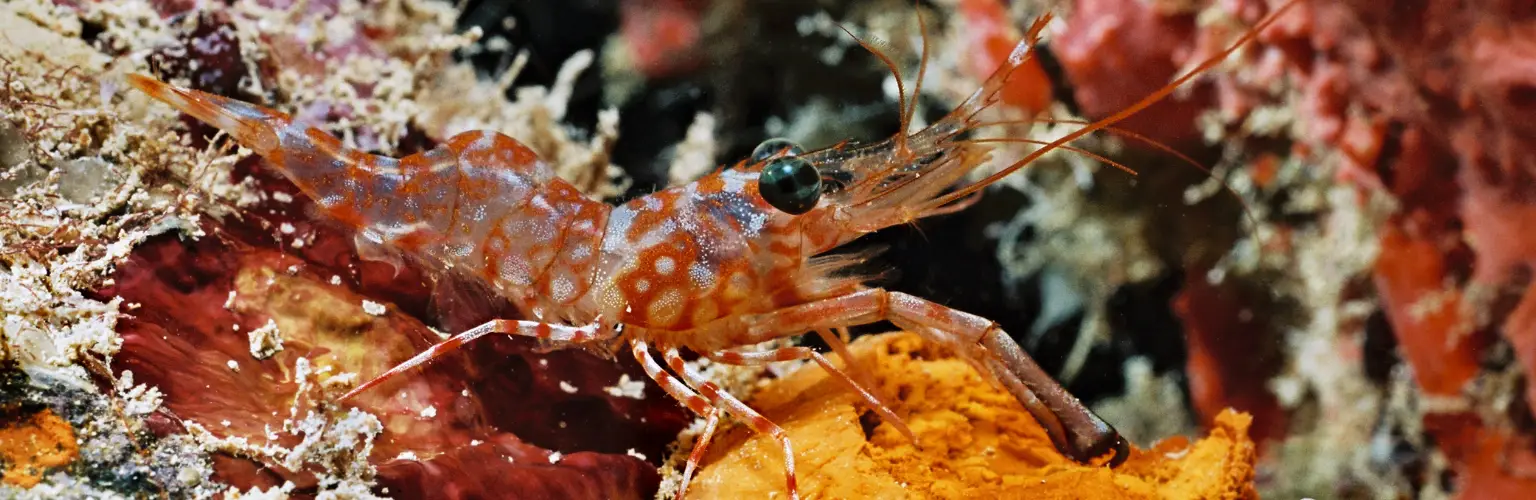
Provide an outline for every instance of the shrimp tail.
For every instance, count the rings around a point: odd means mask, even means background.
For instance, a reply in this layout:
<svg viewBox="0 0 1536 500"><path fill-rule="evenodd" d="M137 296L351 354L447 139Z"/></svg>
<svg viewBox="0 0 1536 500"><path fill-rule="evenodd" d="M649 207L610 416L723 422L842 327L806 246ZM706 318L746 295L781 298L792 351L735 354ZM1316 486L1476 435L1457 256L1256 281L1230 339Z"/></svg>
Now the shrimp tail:
<svg viewBox="0 0 1536 500"><path fill-rule="evenodd" d="M262 156L275 152L281 146L276 130L292 122L288 116L279 112L204 92L176 87L142 74L128 74L127 79L129 84L142 92L226 133L243 146Z"/></svg>
<svg viewBox="0 0 1536 500"><path fill-rule="evenodd" d="M242 146L265 158L306 194L318 202L328 215L360 227L370 223L386 222L390 218L367 217L345 201L365 199L385 186L372 185L379 165L393 165L397 161L345 147L340 140L322 130L296 123L289 115L275 110L196 90L176 87L147 76L128 74L128 83L150 96L226 133Z"/></svg>
<svg viewBox="0 0 1536 500"><path fill-rule="evenodd" d="M388 262L398 270L400 265L399 249L408 246L381 236L377 228L409 225L410 215L397 203L370 203L368 201L393 198L386 195L398 188L399 175L389 175L398 160L345 147L340 140L322 130L296 123L290 115L264 107L196 90L177 87L143 75L131 74L126 77L130 85L192 117L224 132L242 146L262 157L317 203L322 214L361 230L356 239L359 250L366 259Z"/></svg>
<svg viewBox="0 0 1536 500"><path fill-rule="evenodd" d="M128 83L150 96L226 133L238 143L264 158L317 203L326 215L359 228L396 225L405 221L408 214L397 204L369 202L386 198L400 187L399 160L345 147L339 139L320 129L296 123L289 115L272 109L196 90L176 87L147 76L134 74L128 76Z"/></svg>
<svg viewBox="0 0 1536 500"><path fill-rule="evenodd" d="M317 203L327 215L356 227L396 223L404 214L396 210L371 210L359 203L393 192L398 184L396 176L387 175L400 160L374 155L344 146L339 139L320 129L296 123L289 115L275 110L204 92L172 86L148 76L128 75L128 83L150 96L226 133L241 145L267 160Z"/></svg>

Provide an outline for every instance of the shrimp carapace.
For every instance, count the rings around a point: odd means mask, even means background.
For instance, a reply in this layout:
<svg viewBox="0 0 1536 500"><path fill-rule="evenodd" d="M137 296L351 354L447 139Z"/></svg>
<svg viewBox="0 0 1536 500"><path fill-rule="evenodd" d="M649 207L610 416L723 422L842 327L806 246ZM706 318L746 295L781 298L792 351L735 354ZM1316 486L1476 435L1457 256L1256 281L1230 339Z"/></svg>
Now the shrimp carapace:
<svg viewBox="0 0 1536 500"><path fill-rule="evenodd" d="M689 349L715 362L744 366L807 359L834 374L900 432L912 436L902 419L854 374L843 373L818 352L798 346L758 352L743 347L817 331L839 353L847 352L840 337L827 332L887 320L965 358L986 378L1003 386L1032 413L1064 454L1083 462L1114 452L1111 465L1125 459L1129 447L1117 432L1042 371L997 323L910 294L870 287L849 269L871 257L869 253L829 253L840 246L876 230L963 208L982 188L1039 156L1039 151L993 175L968 185L963 178L989 158L991 144L961 138L962 133L985 125L976 115L994 104L1014 71L1030 59L1048 16L1035 22L1004 64L956 109L927 128L869 145L844 144L812 152L782 140L766 143L747 160L690 182L613 206L587 199L525 145L495 132L463 132L433 149L397 160L352 150L324 131L296 123L282 113L138 76L128 78L133 87L222 130L259 155L318 202L321 212L356 229L363 248L379 248L419 261L436 270L476 276L521 310L524 319L492 321L454 336L357 387L343 399L453 352L467 343L490 334L527 336L553 347L576 346L611 355L624 345L659 386L707 421L707 430L685 469L684 488L721 415L734 417L780 441L790 498L798 498L793 447L781 429L684 363L679 349ZM1043 146L1042 151L1066 146L1067 141L1109 126L1166 95L1187 76L1128 109ZM1288 5L1273 12L1219 58L1226 56L1285 11ZM903 97L903 124L912 117Z"/></svg>

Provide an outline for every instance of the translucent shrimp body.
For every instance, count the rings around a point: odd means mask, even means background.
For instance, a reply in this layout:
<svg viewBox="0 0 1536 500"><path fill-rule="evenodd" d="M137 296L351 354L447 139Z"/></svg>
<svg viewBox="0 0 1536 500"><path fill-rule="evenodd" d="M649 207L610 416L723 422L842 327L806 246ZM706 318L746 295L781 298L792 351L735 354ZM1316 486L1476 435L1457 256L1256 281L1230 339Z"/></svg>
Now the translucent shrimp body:
<svg viewBox="0 0 1536 500"><path fill-rule="evenodd" d="M813 360L865 399L889 423L911 437L906 425L889 407L813 349L792 347L763 352L739 349L765 341L817 331L840 353L846 348L830 330L886 320L952 350L1009 391L1036 417L1061 451L1083 462L1115 450L1114 460L1124 460L1128 449L1118 434L1042 371L995 322L908 294L869 287L848 269L869 255L827 253L869 232L965 207L979 189L1073 139L1108 126L1164 96L1190 74L1124 112L1084 127L980 182L945 193L989 157L989 145L959 139L961 133L982 125L975 116L995 102L1014 70L1027 61L1048 16L1037 21L1006 62L965 103L927 129L866 146L841 146L813 152L780 151L614 207L586 198L522 143L493 131L460 133L434 149L397 160L348 149L326 132L298 124L283 113L134 75L128 82L149 95L222 130L259 155L316 201L324 214L356 229L363 251L412 258L433 269L476 276L524 312L523 320L496 320L460 333L356 388L344 398L452 352L475 339L491 334L530 336L556 347L578 346L609 354L625 344L657 384L707 421L706 431L685 469L685 486L722 414L738 419L782 444L788 493L798 499L793 448L783 430L684 364L678 349L687 348L721 364L753 365L793 360ZM1286 9L1281 7L1229 50L1229 54ZM660 350L665 368L650 351Z"/></svg>

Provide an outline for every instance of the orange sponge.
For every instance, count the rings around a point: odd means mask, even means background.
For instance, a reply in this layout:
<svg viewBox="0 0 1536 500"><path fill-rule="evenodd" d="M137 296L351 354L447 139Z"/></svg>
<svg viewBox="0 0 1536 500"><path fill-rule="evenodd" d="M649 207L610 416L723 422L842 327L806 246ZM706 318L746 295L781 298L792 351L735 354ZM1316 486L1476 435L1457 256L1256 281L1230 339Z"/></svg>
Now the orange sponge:
<svg viewBox="0 0 1536 500"><path fill-rule="evenodd" d="M801 495L817 498L1257 498L1253 485L1255 448L1248 436L1249 416L1229 410L1219 415L1209 436L1193 443L1181 438L1166 441L1149 450L1134 449L1127 463L1114 470L1075 463L1055 450L1043 430L1009 394L985 381L966 363L934 349L912 334L897 333L863 337L851 347L882 393L917 434L920 446L915 446L814 364L770 384L755 396L752 405L787 431L795 448ZM783 498L785 486L780 449L771 439L736 425L717 438L688 491L691 498Z"/></svg>

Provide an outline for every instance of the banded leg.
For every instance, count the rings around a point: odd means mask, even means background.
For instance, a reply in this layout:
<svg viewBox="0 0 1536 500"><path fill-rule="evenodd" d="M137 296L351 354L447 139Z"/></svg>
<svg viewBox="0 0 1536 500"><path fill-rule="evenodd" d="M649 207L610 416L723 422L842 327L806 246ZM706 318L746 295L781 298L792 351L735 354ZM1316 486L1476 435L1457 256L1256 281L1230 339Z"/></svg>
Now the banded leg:
<svg viewBox="0 0 1536 500"><path fill-rule="evenodd" d="M686 365L676 349L670 348L663 352L668 365L681 376L712 404L741 420L758 433L767 434L780 442L784 455L784 461L787 489L791 499L799 500L795 469L794 455L791 443L786 433L782 429L738 399L723 391L720 387Z"/></svg>
<svg viewBox="0 0 1536 500"><path fill-rule="evenodd" d="M1128 457L1128 445L1115 430L1052 379L995 323L982 317L956 310L909 294L872 288L841 296L819 300L766 313L725 318L704 326L692 334L699 338L723 338L733 345L750 345L776 338L832 327L845 327L887 320L930 341L946 346L973 362L983 364L989 373L1021 402L1048 432L1058 449L1082 463L1113 449L1116 453L1111 463L1116 466Z"/></svg>
<svg viewBox="0 0 1536 500"><path fill-rule="evenodd" d="M833 329L836 334L824 328L816 330L817 334L829 347L834 352L843 360L849 375L862 386L871 389L871 393L875 393L875 386L866 376L868 372L857 359L853 357L848 345L851 340L848 330L842 327ZM884 395L876 393L877 398Z"/></svg>
<svg viewBox="0 0 1536 500"><path fill-rule="evenodd" d="M706 417L705 429L697 441L686 462L682 480L676 499L685 500L686 489L691 478L704 456L719 422L720 409L711 407L710 411Z"/></svg>
<svg viewBox="0 0 1536 500"><path fill-rule="evenodd" d="M878 401L877 406L891 407L882 403L891 400L890 395L880 392L879 387L868 378L870 371L853 355L847 344L851 341L851 335L847 328L837 327L830 330L824 328L815 330L818 335L844 362L846 372L854 382L868 390ZM903 431L910 438L910 433ZM900 427L905 427L904 421ZM914 445L918 445L914 439Z"/></svg>
<svg viewBox="0 0 1536 500"><path fill-rule="evenodd" d="M540 322L497 319L467 330L433 346L344 394L338 401L344 401L397 375L434 361L458 350L470 342L491 334L498 334L524 336L555 343L576 344L600 338L610 338L616 333L599 321L584 326L554 325Z"/></svg>
<svg viewBox="0 0 1536 500"><path fill-rule="evenodd" d="M636 339L632 344L632 353L649 377L658 383L662 389L689 409L699 415L706 417L706 427L690 455L686 464L682 481L676 499L683 500L692 475L711 441L719 420L719 409L713 406L684 383L665 371L651 355L645 341Z"/></svg>
<svg viewBox="0 0 1536 500"><path fill-rule="evenodd" d="M752 352L735 350L727 350L703 354L708 358L725 364L738 365L759 365L805 359L811 359L865 400L885 421L890 423L916 446L918 443L915 435L901 418L863 386L841 370L832 365L829 360L819 353L807 347L788 347L773 350Z"/></svg>

